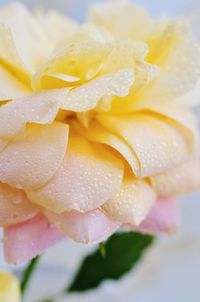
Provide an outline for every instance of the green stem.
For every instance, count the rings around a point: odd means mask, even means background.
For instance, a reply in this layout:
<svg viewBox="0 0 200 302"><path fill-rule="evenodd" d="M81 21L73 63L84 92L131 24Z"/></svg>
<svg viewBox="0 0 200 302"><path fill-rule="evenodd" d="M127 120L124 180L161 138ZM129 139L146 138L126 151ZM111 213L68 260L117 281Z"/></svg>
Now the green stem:
<svg viewBox="0 0 200 302"><path fill-rule="evenodd" d="M23 296L31 279L31 277L35 269L36 268L40 258L40 256L36 256L38 257L33 258L28 264L23 274L21 282L21 290L22 296Z"/></svg>

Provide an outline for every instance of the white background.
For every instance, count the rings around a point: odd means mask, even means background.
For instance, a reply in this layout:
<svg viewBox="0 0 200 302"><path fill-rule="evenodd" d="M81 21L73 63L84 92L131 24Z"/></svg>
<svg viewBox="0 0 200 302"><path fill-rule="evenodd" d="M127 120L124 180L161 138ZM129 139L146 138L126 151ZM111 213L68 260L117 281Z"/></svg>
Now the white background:
<svg viewBox="0 0 200 302"><path fill-rule="evenodd" d="M98 290L80 295L72 295L61 301L74 302L98 302L102 301L131 302L200 302L200 206L199 199L200 195L194 194L194 195L183 198L182 203L183 220L182 225L178 233L170 237L160 238L155 246L146 256L142 264L137 267L137 269L127 275L120 282L114 282L110 281L103 284ZM35 301L44 294L49 294L54 293L65 285L71 278L75 269L83 254L87 252L89 248L69 241L66 241L48 251L43 258L40 269L36 272L33 284L28 295L27 302L31 302ZM173 16L183 14L189 17L193 25L196 32L200 34L200 0L149 1L141 0L136 2L146 6L153 15L157 15L163 13ZM28 0L23 2L31 6L39 5L39 6L59 8L63 13L67 11L79 20L82 20L88 5L95 1L89 0L82 1L52 0L34 1ZM0 254L0 264L5 267L2 256ZM0 1L1 4L10 2L10 1Z"/></svg>

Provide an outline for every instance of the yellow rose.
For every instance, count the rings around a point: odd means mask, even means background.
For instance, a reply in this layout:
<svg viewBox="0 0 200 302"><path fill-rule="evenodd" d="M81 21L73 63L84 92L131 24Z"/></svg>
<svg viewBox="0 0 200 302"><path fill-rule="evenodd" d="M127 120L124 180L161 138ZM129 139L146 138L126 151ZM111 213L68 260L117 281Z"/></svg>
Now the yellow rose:
<svg viewBox="0 0 200 302"><path fill-rule="evenodd" d="M8 273L4 272L0 272L0 302L20 302L20 290L18 282L16 278L12 275Z"/></svg>
<svg viewBox="0 0 200 302"><path fill-rule="evenodd" d="M0 8L0 183L0 224L5 230L5 253L7 261L16 262L31 258L63 237L63 233L74 240L86 243L103 241L119 227L124 224L147 231L165 231L175 227L177 223L175 204L171 197L200 189L200 166L198 160L198 135L196 119L189 105L199 104L200 96L199 82L200 72L200 48L186 21L180 18L172 20L165 18L153 21L145 10L126 1L117 1L97 5L92 8L85 23L81 25L54 12L50 12L33 15L20 3ZM155 225L151 229L148 218Z"/></svg>

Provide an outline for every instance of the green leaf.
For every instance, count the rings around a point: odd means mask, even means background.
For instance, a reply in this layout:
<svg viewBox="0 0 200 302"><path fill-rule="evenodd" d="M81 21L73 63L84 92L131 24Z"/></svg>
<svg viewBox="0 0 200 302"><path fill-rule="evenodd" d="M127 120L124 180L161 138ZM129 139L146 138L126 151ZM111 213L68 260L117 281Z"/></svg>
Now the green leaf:
<svg viewBox="0 0 200 302"><path fill-rule="evenodd" d="M91 289L96 287L103 281L107 279L118 279L132 268L134 267L136 263L140 260L145 250L153 243L154 237L149 235L144 235L139 233L129 232L124 233L117 233L110 237L104 245L106 251L106 255L102 256L102 252L98 249L96 251L85 258L77 274L71 284L67 290L69 292L79 291L83 291Z"/></svg>

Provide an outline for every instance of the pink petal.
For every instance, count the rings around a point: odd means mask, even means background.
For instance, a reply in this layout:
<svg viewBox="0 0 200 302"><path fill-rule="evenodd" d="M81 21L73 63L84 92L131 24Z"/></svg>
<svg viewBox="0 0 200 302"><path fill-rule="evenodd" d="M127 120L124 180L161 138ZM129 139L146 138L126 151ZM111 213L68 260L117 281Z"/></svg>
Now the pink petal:
<svg viewBox="0 0 200 302"><path fill-rule="evenodd" d="M3 227L23 222L32 218L36 215L39 209L39 207L31 203L28 199L23 191L18 189L13 188L6 184L0 183L0 226Z"/></svg>
<svg viewBox="0 0 200 302"><path fill-rule="evenodd" d="M98 209L89 212L81 213L76 211L66 212L59 215L46 211L45 214L51 222L64 232L67 236L76 241L83 243L98 243L103 241L107 239L110 235L114 233L121 224L112 220L101 211Z"/></svg>
<svg viewBox="0 0 200 302"><path fill-rule="evenodd" d="M160 196L164 196L177 195L189 193L200 190L200 161L197 159L191 159L182 164L182 165L178 166L171 170L167 171L164 173L156 175L151 177L151 181L152 185Z"/></svg>
<svg viewBox="0 0 200 302"><path fill-rule="evenodd" d="M157 234L165 232L170 232L177 228L179 224L180 220L180 215L179 208L177 204L177 201L173 198L160 198L156 203L152 210L150 212L145 220L138 226L130 226L131 229L144 233L151 234Z"/></svg>
<svg viewBox="0 0 200 302"><path fill-rule="evenodd" d="M58 231L56 227L52 226L46 218L41 215L39 215L34 218L26 222L6 228L4 232L5 237L4 240L4 250L6 261L11 264L20 263L31 259L40 254L45 250L56 243L64 238L64 235L59 231Z"/></svg>

